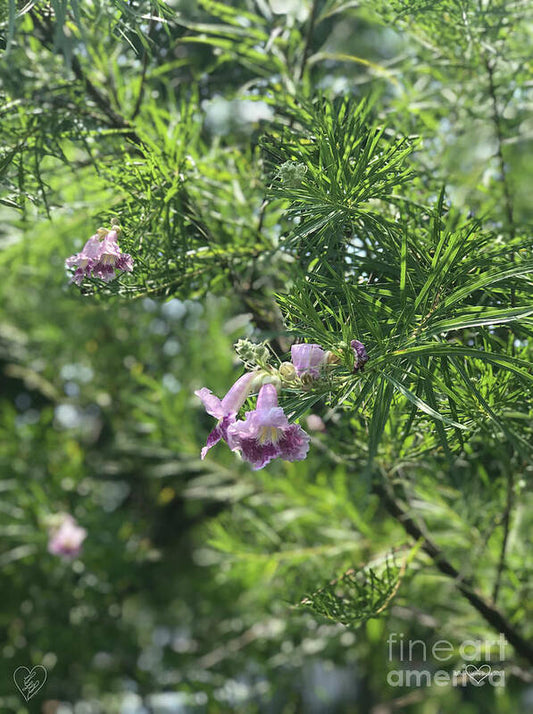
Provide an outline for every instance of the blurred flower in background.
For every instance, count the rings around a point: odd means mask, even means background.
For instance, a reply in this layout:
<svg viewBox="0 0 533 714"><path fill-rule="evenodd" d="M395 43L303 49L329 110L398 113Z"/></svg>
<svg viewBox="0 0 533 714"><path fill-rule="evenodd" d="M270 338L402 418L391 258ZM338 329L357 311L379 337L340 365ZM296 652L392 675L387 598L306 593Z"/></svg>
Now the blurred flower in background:
<svg viewBox="0 0 533 714"><path fill-rule="evenodd" d="M323 420L319 415L315 414L311 414L306 417L306 424L307 428L311 431L326 432L326 426Z"/></svg>
<svg viewBox="0 0 533 714"><path fill-rule="evenodd" d="M69 559L77 557L80 554L83 542L87 536L87 531L78 525L75 519L69 514L60 514L54 517L55 522L50 527L50 534L48 546L48 551L54 555L62 556Z"/></svg>

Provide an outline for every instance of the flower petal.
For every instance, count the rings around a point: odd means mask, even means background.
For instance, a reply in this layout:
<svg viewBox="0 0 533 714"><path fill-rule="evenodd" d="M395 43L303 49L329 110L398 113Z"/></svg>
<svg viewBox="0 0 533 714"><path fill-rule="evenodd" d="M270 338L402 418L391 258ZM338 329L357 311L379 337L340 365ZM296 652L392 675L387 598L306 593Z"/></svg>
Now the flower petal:
<svg viewBox="0 0 533 714"><path fill-rule="evenodd" d="M278 446L272 443L266 444L260 444L255 438L245 438L240 441L239 447L243 459L250 463L254 470L258 470L262 468L279 455L279 451Z"/></svg>
<svg viewBox="0 0 533 714"><path fill-rule="evenodd" d="M291 424L284 432L282 437L278 443L279 452L279 456L283 459L291 462L305 459L309 450L309 445L310 437L298 424Z"/></svg>
<svg viewBox="0 0 533 714"><path fill-rule="evenodd" d="M359 370L363 373L365 364L369 358L365 348L363 344L359 341L354 339L350 342L350 346L351 346L354 352L354 364L353 371L355 372Z"/></svg>
<svg viewBox="0 0 533 714"><path fill-rule="evenodd" d="M221 440L227 440L227 433L228 427L233 423L233 417L228 416L218 423L209 435L205 447L201 451L201 459L204 459L210 449L214 446Z"/></svg>
<svg viewBox="0 0 533 714"><path fill-rule="evenodd" d="M277 406L278 402L277 392L274 386L266 383L260 390L256 409L246 414L246 419L233 422L227 429L227 441L230 449L240 451L242 458L250 463L255 470L262 468L273 459L279 457L289 461L301 460L306 457L309 447L310 436L299 426L295 424L290 424L282 408Z"/></svg>
<svg viewBox="0 0 533 714"><path fill-rule="evenodd" d="M256 376L255 372L247 372L238 379L224 397L221 402L223 410L223 416L227 414L237 414L240 409L249 395L252 383Z"/></svg>
<svg viewBox="0 0 533 714"><path fill-rule="evenodd" d="M204 387L204 388L195 391L194 394L200 398L208 414L218 419L222 419L225 415L221 400L213 394L209 389Z"/></svg>
<svg viewBox="0 0 533 714"><path fill-rule="evenodd" d="M319 377L320 369L326 360L326 352L317 344L299 344L291 346L291 356L292 362L296 370L298 376L302 376L302 374L308 374L315 378Z"/></svg>

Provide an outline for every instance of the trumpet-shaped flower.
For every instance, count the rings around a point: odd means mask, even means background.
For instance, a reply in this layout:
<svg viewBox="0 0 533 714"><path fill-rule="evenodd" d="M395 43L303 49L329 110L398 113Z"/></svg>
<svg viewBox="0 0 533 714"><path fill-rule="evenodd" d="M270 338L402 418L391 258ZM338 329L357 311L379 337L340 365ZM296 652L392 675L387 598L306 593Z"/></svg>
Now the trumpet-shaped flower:
<svg viewBox="0 0 533 714"><path fill-rule="evenodd" d="M98 261L100 254L100 249L101 243L98 234L95 234L87 241L80 252L68 258L65 262L66 268L76 268L76 269L70 281L79 285L83 281L84 277L89 277L94 266Z"/></svg>
<svg viewBox="0 0 533 714"><path fill-rule="evenodd" d="M118 244L118 231L114 229L108 232L101 228L97 233L88 240L81 252L68 258L65 263L67 268L76 268L71 281L79 285L85 277L95 277L108 282L116 277L116 271L132 272L133 268L133 260L131 255L123 253Z"/></svg>
<svg viewBox="0 0 533 714"><path fill-rule="evenodd" d="M291 347L291 356L292 362L300 378L303 374L307 374L314 378L319 378L321 368L326 362L327 358L327 354L318 344L296 344Z"/></svg>
<svg viewBox="0 0 533 714"><path fill-rule="evenodd" d="M261 387L258 397L256 409L246 413L245 421L236 421L227 428L227 441L231 449L240 451L243 459L249 462L255 470L261 469L273 459L279 457L288 461L295 461L304 459L308 453L310 436L298 425L290 424L282 408L278 406L277 392L273 384L266 384Z"/></svg>
<svg viewBox="0 0 533 714"><path fill-rule="evenodd" d="M87 531L78 525L75 519L70 514L65 514L60 524L51 530L48 546L49 553L67 558L73 558L78 556L81 551L82 544L87 535Z"/></svg>
<svg viewBox="0 0 533 714"><path fill-rule="evenodd" d="M227 432L228 428L235 420L237 414L244 403L250 392L252 383L256 377L255 372L248 372L239 378L234 384L222 400L215 396L209 389L205 388L195 391L196 396L200 398L203 403L207 413L219 420L217 424L208 437L206 445L201 452L201 458L204 459L208 451L222 439L227 441Z"/></svg>

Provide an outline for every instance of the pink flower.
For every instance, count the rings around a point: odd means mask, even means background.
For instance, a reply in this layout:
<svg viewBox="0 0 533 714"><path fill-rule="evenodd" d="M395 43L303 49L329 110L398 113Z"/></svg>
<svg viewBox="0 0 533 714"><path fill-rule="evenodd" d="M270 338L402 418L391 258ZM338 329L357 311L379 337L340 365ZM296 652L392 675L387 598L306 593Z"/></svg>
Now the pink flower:
<svg viewBox="0 0 533 714"><path fill-rule="evenodd" d="M76 521L71 515L65 514L60 524L55 528L51 528L48 546L48 550L51 554L62 556L69 559L76 557L80 554L82 544L87 535L87 531L83 528L78 526Z"/></svg>
<svg viewBox="0 0 533 714"><path fill-rule="evenodd" d="M319 415L315 414L311 414L306 417L306 423L308 430L313 431L326 432L326 426L323 420Z"/></svg>
<svg viewBox="0 0 533 714"><path fill-rule="evenodd" d="M70 268L77 267L71 281L79 285L82 281L84 277L89 277L94 266L98 260L100 253L100 238L96 233L85 244L81 252L70 257L65 262L65 267Z"/></svg>
<svg viewBox="0 0 533 714"><path fill-rule="evenodd" d="M208 451L223 438L227 442L227 432L228 428L235 420L237 414L247 398L251 390L252 383L256 376L255 372L249 372L240 377L234 384L222 400L215 396L209 389L205 388L195 391L195 395L199 397L203 403L207 413L219 420L213 431L209 434L206 445L201 452L201 458L204 459Z"/></svg>
<svg viewBox="0 0 533 714"><path fill-rule="evenodd" d="M81 252L68 258L65 263L67 268L77 267L71 281L79 285L85 277L94 277L108 282L116 277L116 271L132 272L133 268L133 260L131 255L123 253L118 244L118 231L114 229L106 233L105 228L101 230L87 241Z"/></svg>
<svg viewBox="0 0 533 714"><path fill-rule="evenodd" d="M298 376L300 377L304 374L308 374L314 378L318 378L320 374L320 369L326 362L327 358L327 354L318 344L296 344L291 347L291 356L292 362L296 370Z"/></svg>
<svg viewBox="0 0 533 714"><path fill-rule="evenodd" d="M295 461L304 459L308 453L310 436L298 425L290 424L282 408L278 406L277 392L273 384L265 384L259 391L256 409L246 413L245 421L236 421L227 428L227 438L228 444L232 450L239 450L244 460L248 461L255 470L261 469L273 459L279 457L288 461Z"/></svg>
<svg viewBox="0 0 533 714"><path fill-rule="evenodd" d="M363 344L359 341L354 339L350 343L354 353L354 364L353 371L355 372L359 370L363 373L365 364L369 358L365 348Z"/></svg>

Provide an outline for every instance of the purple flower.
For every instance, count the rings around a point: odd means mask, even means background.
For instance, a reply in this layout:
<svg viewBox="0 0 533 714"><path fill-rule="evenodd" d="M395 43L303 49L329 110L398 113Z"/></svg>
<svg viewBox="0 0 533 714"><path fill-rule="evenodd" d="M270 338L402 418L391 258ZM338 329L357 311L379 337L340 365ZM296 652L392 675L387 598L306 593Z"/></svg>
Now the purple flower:
<svg viewBox="0 0 533 714"><path fill-rule="evenodd" d="M327 354L318 344L296 344L291 347L291 356L292 362L296 370L298 376L300 377L304 374L308 374L314 378L318 378L320 374L320 369L326 362L327 358Z"/></svg>
<svg viewBox="0 0 533 714"><path fill-rule="evenodd" d="M118 235L117 230L112 230L105 236L100 245L100 253L97 264L93 267L93 275L102 279L107 282L111 281L115 276L115 269L128 272L133 271L133 261L131 255L123 253L117 243Z"/></svg>
<svg viewBox="0 0 533 714"><path fill-rule="evenodd" d="M131 255L123 253L118 244L118 231L114 229L108 232L101 228L98 233L91 237L84 246L81 252L68 258L64 264L69 268L77 267L71 281L79 285L85 277L95 277L108 282L116 277L116 271L132 272L133 268L133 260Z"/></svg>
<svg viewBox="0 0 533 714"><path fill-rule="evenodd" d="M227 442L227 432L228 428L235 420L236 416L249 394L251 390L252 383L256 376L255 372L249 372L240 377L234 384L222 400L215 396L209 389L205 388L195 391L195 395L199 397L203 403L207 413L219 420L213 431L209 434L206 445L201 452L201 458L204 459L208 451L223 438Z"/></svg>
<svg viewBox="0 0 533 714"><path fill-rule="evenodd" d="M246 413L245 421L236 421L227 428L227 438L228 444L232 450L239 450L244 460L248 461L255 470L262 468L273 459L279 457L288 461L302 460L306 457L309 447L310 436L298 425L290 424L282 408L278 406L277 392L273 384L265 384L259 391L256 409Z"/></svg>
<svg viewBox="0 0 533 714"><path fill-rule="evenodd" d="M85 244L81 252L70 257L65 262L65 267L70 268L77 267L71 280L77 284L80 285L84 277L89 277L94 266L100 255L100 239L98 234L94 234Z"/></svg>
<svg viewBox="0 0 533 714"><path fill-rule="evenodd" d="M365 348L363 344L360 341L353 339L350 344L354 352L354 358L355 356L353 371L356 372L359 370L363 373L365 364L369 358Z"/></svg>
<svg viewBox="0 0 533 714"><path fill-rule="evenodd" d="M82 544L87 535L87 531L83 528L77 525L76 521L70 514L65 514L62 519L61 523L55 528L51 528L48 546L49 553L70 559L76 557L80 554Z"/></svg>

